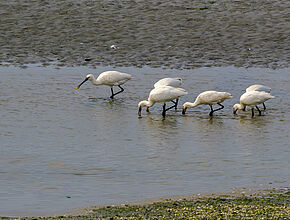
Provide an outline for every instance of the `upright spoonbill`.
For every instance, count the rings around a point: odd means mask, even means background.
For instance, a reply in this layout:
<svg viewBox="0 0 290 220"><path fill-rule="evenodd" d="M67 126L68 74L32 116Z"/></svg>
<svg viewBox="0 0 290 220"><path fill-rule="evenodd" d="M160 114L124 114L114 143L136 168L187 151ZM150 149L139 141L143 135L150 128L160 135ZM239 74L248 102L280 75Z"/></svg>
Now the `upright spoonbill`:
<svg viewBox="0 0 290 220"><path fill-rule="evenodd" d="M249 86L246 90L246 92L255 91L264 91L268 93L270 93L271 89L270 87L264 85L256 84L254 85ZM265 111L266 109L266 107L264 103L262 103L264 108Z"/></svg>
<svg viewBox="0 0 290 220"><path fill-rule="evenodd" d="M113 100L114 96L124 91L124 89L120 86L129 80L133 78L132 77L130 74L118 72L119 71L107 71L102 73L95 79L95 78L93 74L88 74L84 80L84 81L79 84L75 89L79 89L81 85L87 81L88 80L94 85L98 86L99 85L106 85L110 87L112 95L109 97ZM121 90L116 93L114 93L113 88L113 86L118 86Z"/></svg>
<svg viewBox="0 0 290 220"><path fill-rule="evenodd" d="M164 78L162 79L161 79L154 84L154 88L156 88L164 86L169 86L176 87L176 88L180 87L182 83L182 79L180 78ZM177 110L178 100L179 100L178 98L174 101L172 100L173 104L174 102L175 110ZM147 113L149 111L149 107L147 107L146 109Z"/></svg>
<svg viewBox="0 0 290 220"><path fill-rule="evenodd" d="M176 87L176 88L180 86L181 86L182 82L182 79L180 78L165 78L161 79L154 84L154 88L156 88L164 86L169 86Z"/></svg>
<svg viewBox="0 0 290 220"><path fill-rule="evenodd" d="M240 104L235 104L233 107L233 114L237 114L235 113L239 110L244 110L246 106L250 106L252 111L252 117L254 117L254 108L255 106L259 113L260 116L261 114L261 112L257 105L265 102L266 101L275 97L268 93L263 91L249 91L240 96Z"/></svg>
<svg viewBox="0 0 290 220"><path fill-rule="evenodd" d="M148 100L146 100L139 102L138 107L138 115L141 116L141 112L143 107L151 107L156 103L161 103L163 104L163 108L162 115L164 118L166 114L166 111L176 106L174 105L168 108L166 108L166 102L168 102L178 98L184 95L188 94L185 90L181 88L177 88L170 86L164 86L155 88L153 90L152 89L149 95Z"/></svg>
<svg viewBox="0 0 290 220"><path fill-rule="evenodd" d="M197 96L197 97L194 103L188 102L184 103L183 105L183 109L182 114L185 114L187 108L193 108L199 105L209 105L211 109L210 113L209 114L211 117L213 114L213 112L223 109L224 107L221 103L227 99L232 98L232 96L231 94L226 92L210 91L206 91L201 93ZM214 110L213 111L212 105L215 105L213 104L217 104L222 107L219 108Z"/></svg>

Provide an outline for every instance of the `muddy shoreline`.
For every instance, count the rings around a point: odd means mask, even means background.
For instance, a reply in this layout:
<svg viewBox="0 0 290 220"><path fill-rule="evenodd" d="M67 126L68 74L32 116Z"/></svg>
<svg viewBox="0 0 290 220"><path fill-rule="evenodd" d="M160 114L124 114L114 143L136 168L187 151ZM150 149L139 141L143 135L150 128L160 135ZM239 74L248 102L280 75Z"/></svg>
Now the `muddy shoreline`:
<svg viewBox="0 0 290 220"><path fill-rule="evenodd" d="M264 217L281 218L289 217L290 212L289 195L289 187L279 189L275 188L266 190L250 189L243 188L239 189L234 189L230 192L224 193L214 193L178 196L172 196L165 198L152 199L137 203L130 203L105 206L95 206L73 210L65 213L57 213L49 215L20 217L23 219L95 219L106 219L110 218L117 219L122 219L126 218L139 219L158 218L158 216L164 218L172 218L172 212L176 218L181 216L185 218L192 217L198 218L235 217L239 218L244 217L248 217L260 218ZM0 219L11 219L16 217L0 217Z"/></svg>
<svg viewBox="0 0 290 220"><path fill-rule="evenodd" d="M136 206L140 206L151 205L155 203L161 203L178 201L187 200L196 200L194 201L216 198L230 198L234 199L235 198L246 197L251 198L266 197L276 195L280 195L289 194L289 188L285 187L285 188L278 189L272 188L274 189L260 190L256 189L240 188L233 189L231 192L215 193L203 193L191 195L170 196L166 197L159 198L149 199L135 203L118 204L106 206L95 206L78 209L68 212L67 212L62 215L69 216L84 215L88 215L94 211L92 210L97 210L107 208L121 207Z"/></svg>
<svg viewBox="0 0 290 220"><path fill-rule="evenodd" d="M148 1L77 1L73 0L52 2L46 1L20 1L13 0L0 3L1 24L0 31L0 63L7 65L14 65L23 67L27 64L40 63L44 65L71 66L79 66L86 65L91 67L100 66L135 66L140 67L144 66L180 69L191 69L201 67L217 66L258 67L280 68L289 67L290 45L290 31L287 25L289 21L288 13L289 1L266 1L261 4L257 1L197 1L193 2L185 0L164 2L152 0Z"/></svg>

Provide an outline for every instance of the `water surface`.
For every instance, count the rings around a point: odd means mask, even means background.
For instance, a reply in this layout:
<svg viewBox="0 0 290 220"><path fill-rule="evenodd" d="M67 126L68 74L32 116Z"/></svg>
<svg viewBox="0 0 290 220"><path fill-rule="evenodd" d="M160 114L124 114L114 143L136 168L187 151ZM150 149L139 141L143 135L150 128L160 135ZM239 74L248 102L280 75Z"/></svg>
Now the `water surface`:
<svg viewBox="0 0 290 220"><path fill-rule="evenodd" d="M132 74L134 78L124 86L125 92L118 95L114 101L109 99L110 91L108 87L96 87L88 83L84 84L79 91L72 89L81 82L87 73L99 73L113 68L101 67L92 70L87 67L57 69L32 66L28 68L4 67L0 68L0 141L0 216L52 214L93 205L104 205L138 201L165 196L228 191L235 187L281 187L289 185L289 118L289 69L274 70L262 68L204 68L189 70L170 70L146 68L120 68L116 69ZM178 111L169 111L164 121L161 115L161 105L157 104L151 108L151 114L144 112L141 119L137 115L137 105L139 101L146 99L154 82L161 78L178 76L184 79L184 87L190 94L181 98ZM276 98L267 102L267 111L260 117L251 118L250 111L240 113L238 117L232 115L232 105L237 103L242 92L246 87L256 82L270 86L273 94ZM209 106L202 106L188 110L185 116L181 116L181 104L187 101L193 101L198 94L206 90L217 90L231 92L234 97L224 103L226 109L216 112L213 118L208 117Z"/></svg>

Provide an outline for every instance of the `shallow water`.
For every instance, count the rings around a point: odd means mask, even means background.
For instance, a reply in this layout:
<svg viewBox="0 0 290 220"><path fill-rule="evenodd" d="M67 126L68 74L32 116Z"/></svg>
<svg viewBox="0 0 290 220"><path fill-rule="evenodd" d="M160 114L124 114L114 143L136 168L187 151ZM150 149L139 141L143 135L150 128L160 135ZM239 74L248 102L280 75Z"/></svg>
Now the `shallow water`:
<svg viewBox="0 0 290 220"><path fill-rule="evenodd" d="M117 69L131 74L135 77L124 86L125 92L117 96L113 102L109 98L110 92L108 87L95 87L87 82L77 91L72 89L81 82L87 73L99 73L113 68L101 67L92 70L86 67L57 69L32 66L23 70L15 67L0 68L0 141L0 216L53 214L92 205L104 205L137 201L164 196L228 191L235 187L281 187L289 185L289 132L289 69L238 68L232 67L220 68L204 68L189 70L170 70L146 68L121 68ZM157 104L151 108L151 114L144 112L141 119L137 115L137 103L146 98L154 82L161 78L179 76L184 79L184 87L190 94L181 98L178 111L169 111L164 121L161 115L161 105ZM267 102L267 111L260 117L252 118L249 110L236 116L232 116L232 106L238 101L243 89L256 82L270 86L276 98ZM193 101L197 94L205 90L224 90L232 93L234 97L224 103L225 109L217 112L213 118L208 117L209 106L202 106L188 110L185 116L181 116L181 104L187 101Z"/></svg>

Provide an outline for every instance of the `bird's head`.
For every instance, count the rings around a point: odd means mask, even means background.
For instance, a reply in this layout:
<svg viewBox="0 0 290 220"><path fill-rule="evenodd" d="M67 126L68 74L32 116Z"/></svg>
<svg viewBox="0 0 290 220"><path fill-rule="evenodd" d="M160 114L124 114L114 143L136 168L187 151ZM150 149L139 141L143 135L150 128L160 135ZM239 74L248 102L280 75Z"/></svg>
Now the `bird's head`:
<svg viewBox="0 0 290 220"><path fill-rule="evenodd" d="M150 107L149 104L149 102L145 100L138 103L138 115L141 116L141 112L143 107Z"/></svg>
<svg viewBox="0 0 290 220"><path fill-rule="evenodd" d="M182 115L183 114L184 115L186 111L189 106L189 102L185 102L183 105Z"/></svg>
<svg viewBox="0 0 290 220"><path fill-rule="evenodd" d="M88 74L86 77L75 89L79 89L83 83L84 84L87 80L92 80L94 78L93 74Z"/></svg>
<svg viewBox="0 0 290 220"><path fill-rule="evenodd" d="M232 94L228 93L225 94L227 94L227 98L232 98L233 97Z"/></svg>
<svg viewBox="0 0 290 220"><path fill-rule="evenodd" d="M182 82L182 78L176 78L176 80L180 81L181 84Z"/></svg>
<svg viewBox="0 0 290 220"><path fill-rule="evenodd" d="M85 77L89 80L94 78L94 75L92 74L89 74Z"/></svg>
<svg viewBox="0 0 290 220"><path fill-rule="evenodd" d="M233 107L233 114L237 114L235 113L239 110L243 110L243 107L239 104L235 104Z"/></svg>

